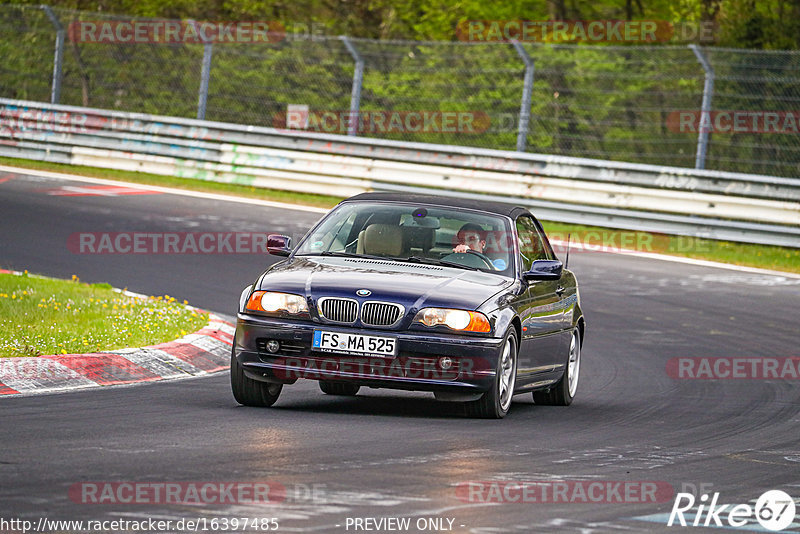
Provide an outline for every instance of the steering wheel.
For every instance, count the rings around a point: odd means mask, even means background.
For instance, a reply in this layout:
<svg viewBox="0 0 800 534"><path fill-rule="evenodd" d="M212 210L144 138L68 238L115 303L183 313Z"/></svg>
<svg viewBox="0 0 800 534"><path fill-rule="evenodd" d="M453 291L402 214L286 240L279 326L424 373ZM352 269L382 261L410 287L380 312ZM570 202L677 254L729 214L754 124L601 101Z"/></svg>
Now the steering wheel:
<svg viewBox="0 0 800 534"><path fill-rule="evenodd" d="M490 259L482 253L471 249L470 249L466 252L475 255L485 262L487 266L487 267L495 271L495 267L491 259Z"/></svg>
<svg viewBox="0 0 800 534"><path fill-rule="evenodd" d="M446 259L450 256L458 256L464 254L471 254L477 257L482 260L486 267L492 270L496 270L496 268L492 262L488 257L481 253L471 249L469 249L465 252L455 252L442 259Z"/></svg>

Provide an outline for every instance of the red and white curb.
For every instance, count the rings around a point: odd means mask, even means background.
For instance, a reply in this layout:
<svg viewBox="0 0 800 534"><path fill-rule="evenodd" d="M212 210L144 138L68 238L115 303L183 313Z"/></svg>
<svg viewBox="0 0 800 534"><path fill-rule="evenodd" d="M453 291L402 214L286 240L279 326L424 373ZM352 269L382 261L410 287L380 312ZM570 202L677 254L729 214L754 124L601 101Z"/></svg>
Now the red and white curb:
<svg viewBox="0 0 800 534"><path fill-rule="evenodd" d="M85 388L142 383L162 380L194 377L228 369L235 328L231 321L210 313L208 326L174 341L151 346L95 353L58 355L34 357L0 358L0 396L7 396L62 392Z"/></svg>

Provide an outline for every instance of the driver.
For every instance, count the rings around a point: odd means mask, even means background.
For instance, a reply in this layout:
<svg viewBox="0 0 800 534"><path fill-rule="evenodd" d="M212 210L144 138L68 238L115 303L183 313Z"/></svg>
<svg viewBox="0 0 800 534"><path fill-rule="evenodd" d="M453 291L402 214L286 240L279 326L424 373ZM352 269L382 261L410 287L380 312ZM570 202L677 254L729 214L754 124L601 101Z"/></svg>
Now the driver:
<svg viewBox="0 0 800 534"><path fill-rule="evenodd" d="M453 253L465 253L471 250L482 254L486 243L486 232L477 223L466 223L461 227L456 236L459 243L453 249Z"/></svg>

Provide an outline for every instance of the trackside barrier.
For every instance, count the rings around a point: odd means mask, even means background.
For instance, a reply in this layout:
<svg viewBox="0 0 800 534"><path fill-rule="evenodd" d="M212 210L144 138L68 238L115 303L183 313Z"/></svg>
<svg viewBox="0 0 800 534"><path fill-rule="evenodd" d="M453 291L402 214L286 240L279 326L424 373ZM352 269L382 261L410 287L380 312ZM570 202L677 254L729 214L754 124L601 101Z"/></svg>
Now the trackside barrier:
<svg viewBox="0 0 800 534"><path fill-rule="evenodd" d="M800 179L543 155L465 147L403 142L259 127L5 99L0 99L0 156L137 171L194 179L346 197L367 190L432 193L449 196L484 198L528 205L540 219L745 242L800 247Z"/></svg>

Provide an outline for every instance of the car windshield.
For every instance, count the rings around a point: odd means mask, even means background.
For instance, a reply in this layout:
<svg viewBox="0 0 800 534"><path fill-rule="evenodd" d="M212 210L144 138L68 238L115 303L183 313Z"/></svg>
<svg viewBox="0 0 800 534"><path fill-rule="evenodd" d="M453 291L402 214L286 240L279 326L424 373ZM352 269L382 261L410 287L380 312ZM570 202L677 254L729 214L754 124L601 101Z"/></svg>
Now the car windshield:
<svg viewBox="0 0 800 534"><path fill-rule="evenodd" d="M397 261L435 264L496 273L511 276L513 266L511 233L506 219L500 216L447 207L393 203L350 202L337 206L300 244L295 255L342 255L386 258Z"/></svg>

